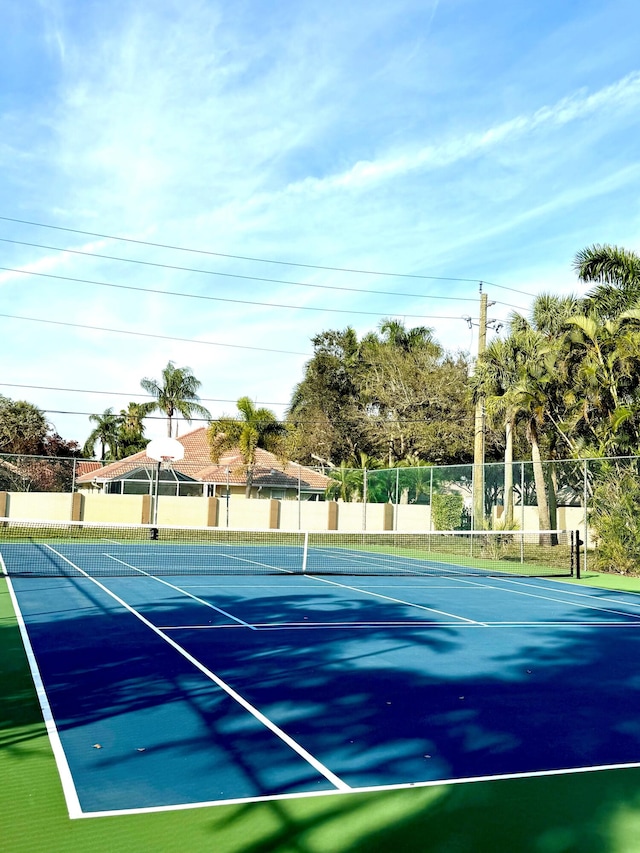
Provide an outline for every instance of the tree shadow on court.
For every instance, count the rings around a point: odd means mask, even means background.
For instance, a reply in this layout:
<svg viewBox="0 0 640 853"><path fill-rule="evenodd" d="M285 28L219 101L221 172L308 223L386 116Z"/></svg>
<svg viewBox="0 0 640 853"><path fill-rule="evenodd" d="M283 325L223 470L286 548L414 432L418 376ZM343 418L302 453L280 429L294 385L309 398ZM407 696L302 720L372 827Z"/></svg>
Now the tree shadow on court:
<svg viewBox="0 0 640 853"><path fill-rule="evenodd" d="M561 631L545 628L544 643L526 634L513 639L507 630L379 624L379 605L320 595L305 598L305 610L320 622L339 611L342 628L305 627L255 631L242 627L173 632L171 636L354 786L421 781L640 760L640 726L636 717L640 685L633 664L640 651L640 634L634 629L621 632L582 627ZM287 850L305 853L321 849L367 853L384 849L449 851L607 851L607 834L624 829L625 813L640 806L640 776L632 770L593 774L524 779L246 805L223 809L211 821L211 832L242 824L259 810L269 828L259 840L237 848L245 853ZM30 626L34 647L63 733L153 710L186 704L198 723L191 738L178 719L174 729L147 733L157 759L195 756L220 743L248 788L270 794L279 791L279 776L266 771L279 757L260 746L260 736L237 716L232 700L219 697L190 664L129 613L113 607L87 585L87 609ZM216 604L252 623L304 622L298 598L283 593L265 596L216 595ZM3 701L1 723L8 734L35 723L30 679L17 662ZM187 625L194 609L170 598L140 608L157 625ZM120 765L124 779L141 756L104 746L91 760L98 771ZM17 628L0 625L0 649L12 648L20 658ZM292 768L293 790L310 790L310 779Z"/></svg>
<svg viewBox="0 0 640 853"><path fill-rule="evenodd" d="M263 824L270 829L254 842L239 844L237 853L315 853L319 850L330 850L336 853L376 853L395 849L404 853L615 853L629 853L637 849L637 823L640 812L640 771L631 769L604 772L453 785L430 788L333 797L330 804L309 801L302 803L284 801L238 807L229 811L225 820L212 819L209 826L213 837L233 823L240 827L260 810Z"/></svg>

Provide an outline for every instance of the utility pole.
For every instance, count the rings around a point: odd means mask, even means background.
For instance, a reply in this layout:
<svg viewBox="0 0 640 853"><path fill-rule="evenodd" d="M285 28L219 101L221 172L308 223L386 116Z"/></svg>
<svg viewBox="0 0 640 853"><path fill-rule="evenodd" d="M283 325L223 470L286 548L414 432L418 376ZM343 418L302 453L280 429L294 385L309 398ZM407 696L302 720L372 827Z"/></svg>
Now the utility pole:
<svg viewBox="0 0 640 853"><path fill-rule="evenodd" d="M485 447L485 404L484 397L479 397L476 403L475 412L474 443L474 456L472 490L472 529L477 530L483 529L484 523L484 469ZM478 359L483 354L486 348L488 297L484 292L480 281L480 308L478 350Z"/></svg>

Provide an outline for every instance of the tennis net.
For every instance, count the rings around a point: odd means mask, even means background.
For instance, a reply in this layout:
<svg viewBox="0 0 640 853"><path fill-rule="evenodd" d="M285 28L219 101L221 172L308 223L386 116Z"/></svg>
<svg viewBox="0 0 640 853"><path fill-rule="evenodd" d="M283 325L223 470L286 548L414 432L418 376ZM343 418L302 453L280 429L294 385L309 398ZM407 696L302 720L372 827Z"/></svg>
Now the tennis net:
<svg viewBox="0 0 640 853"><path fill-rule="evenodd" d="M573 574L572 536L566 531L528 531L376 532L241 530L70 522L28 521L0 518L0 557L3 574L21 576L164 576L232 574L405 575L411 576L456 575L564 576Z"/></svg>

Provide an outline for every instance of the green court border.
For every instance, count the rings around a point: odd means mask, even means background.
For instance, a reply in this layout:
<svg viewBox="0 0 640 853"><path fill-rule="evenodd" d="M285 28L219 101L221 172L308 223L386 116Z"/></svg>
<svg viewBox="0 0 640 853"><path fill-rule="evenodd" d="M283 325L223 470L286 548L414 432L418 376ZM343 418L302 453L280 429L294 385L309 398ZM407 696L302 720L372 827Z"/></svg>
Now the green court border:
<svg viewBox="0 0 640 853"><path fill-rule="evenodd" d="M4 849L13 853L166 853L327 853L379 853L385 849L410 853L600 853L636 853L640 837L640 768L501 781L459 784L371 794L355 794L158 813L76 820L68 819L56 766L45 730L5 580L0 578L0 832ZM640 593L640 579L592 573L577 583Z"/></svg>

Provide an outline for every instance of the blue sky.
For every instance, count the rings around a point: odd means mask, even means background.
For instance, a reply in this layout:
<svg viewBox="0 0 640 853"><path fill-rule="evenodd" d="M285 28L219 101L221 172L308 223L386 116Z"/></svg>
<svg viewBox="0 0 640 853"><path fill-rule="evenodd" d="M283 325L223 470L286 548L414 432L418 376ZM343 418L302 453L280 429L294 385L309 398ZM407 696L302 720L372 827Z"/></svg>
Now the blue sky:
<svg viewBox="0 0 640 853"><path fill-rule="evenodd" d="M485 280L493 319L504 320L514 308L527 312L534 294L581 292L571 268L576 251L598 241L640 251L640 61L638 51L640 6L630 1L505 4L496 0L396 0L392 3L181 0L112 0L23 0L0 9L0 217L2 267L1 274L0 344L3 394L40 405L62 437L83 442L91 428L86 414L141 399L140 378L158 376L168 360L191 368L202 383L201 394L212 414L235 413L235 400L246 395L282 415L312 351L312 335L351 325L362 335L390 315L412 325L429 325L446 348L475 352L478 331L461 318L478 315L478 281ZM163 421L152 420L147 435L163 434ZM146 244L204 250L208 255ZM317 266L370 271L361 275Z"/></svg>

